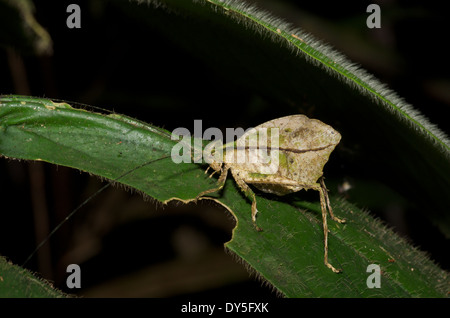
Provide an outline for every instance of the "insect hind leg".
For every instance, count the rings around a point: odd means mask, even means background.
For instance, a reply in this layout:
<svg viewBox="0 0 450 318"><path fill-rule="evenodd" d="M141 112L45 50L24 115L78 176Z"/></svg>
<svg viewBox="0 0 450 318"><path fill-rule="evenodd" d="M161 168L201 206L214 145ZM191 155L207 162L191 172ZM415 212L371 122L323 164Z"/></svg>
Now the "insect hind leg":
<svg viewBox="0 0 450 318"><path fill-rule="evenodd" d="M313 189L319 191L320 195L320 200L322 215L323 226L324 238L324 264L329 268L335 273L339 273L343 270L337 269L328 262L328 236L327 213L327 207L329 208L330 216L335 220L343 221L333 216L330 207L331 206L329 200L327 190L324 183L322 177L318 186Z"/></svg>
<svg viewBox="0 0 450 318"><path fill-rule="evenodd" d="M345 223L346 221L345 219L341 219L335 216L331 207L330 200L329 201L328 191L325 185L323 176L320 179L320 183L322 190L323 190L327 206L330 216L333 220L339 223Z"/></svg>

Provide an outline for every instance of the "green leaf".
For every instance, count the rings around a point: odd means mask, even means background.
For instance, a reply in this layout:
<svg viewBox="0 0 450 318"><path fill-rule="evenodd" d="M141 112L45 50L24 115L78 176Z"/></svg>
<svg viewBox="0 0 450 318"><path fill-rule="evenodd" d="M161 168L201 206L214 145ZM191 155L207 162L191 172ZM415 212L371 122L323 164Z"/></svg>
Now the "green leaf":
<svg viewBox="0 0 450 318"><path fill-rule="evenodd" d="M174 165L170 158L171 149L177 142L170 140L170 133L162 129L150 126L128 117L113 114L108 116L75 109L64 103L58 104L51 101L25 97L3 97L1 110L2 124L0 129L3 135L0 144L1 154L8 157L35 160L40 160L75 168L113 180L127 172L145 163L164 157L165 159L157 161L123 177L120 182L133 185L133 187L144 192L151 192L153 197L161 201L165 201L173 197L173 187L177 186L180 200L194 197L200 189L207 188L211 182L186 188L186 177L189 181L193 176L199 178L202 173L189 165ZM16 140L22 140L19 145Z"/></svg>
<svg viewBox="0 0 450 318"><path fill-rule="evenodd" d="M346 218L348 223L343 225L330 222L330 262L345 271L341 274L335 274L323 265L323 237L319 202L300 201L294 196L284 198L264 196L258 196L258 223L265 231L256 232L250 218L251 205L237 187L233 179L229 178L223 191L212 198L227 207L238 221L231 241L226 246L281 293L289 297L442 297L447 294L448 276L425 256L360 209L340 199L333 199L332 204L337 216ZM204 166L192 163L175 164L169 156L174 143L167 131L121 115L103 115L73 108L64 103L58 104L46 99L15 96L3 96L0 100L0 153L6 157L44 161L69 166L129 185L162 202L176 199L188 201L202 191L215 186L214 182L204 174ZM380 289L369 289L366 284L368 274L366 270L369 264L381 265L382 276ZM139 166L139 168L117 180L124 173Z"/></svg>
<svg viewBox="0 0 450 318"><path fill-rule="evenodd" d="M29 271L7 261L4 257L0 256L0 298L8 297L9 298L15 297L20 298L44 298L65 297L68 296L53 287L47 281L38 278Z"/></svg>

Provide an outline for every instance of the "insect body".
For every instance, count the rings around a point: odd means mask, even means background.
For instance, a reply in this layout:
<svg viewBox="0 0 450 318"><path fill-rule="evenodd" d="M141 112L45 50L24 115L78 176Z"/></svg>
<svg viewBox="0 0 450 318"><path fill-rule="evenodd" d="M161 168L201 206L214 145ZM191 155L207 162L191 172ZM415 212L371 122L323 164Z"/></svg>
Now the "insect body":
<svg viewBox="0 0 450 318"><path fill-rule="evenodd" d="M221 190L225 183L229 170L239 187L252 202L251 214L253 223L257 230L261 231L256 222L257 209L256 196L249 184L264 192L279 195L284 195L302 190L312 189L318 191L320 195L324 235L324 264L334 272L340 272L328 262L328 242L327 209L332 219L340 223L346 222L334 216L323 179L323 168L331 153L342 138L340 134L330 126L325 124L318 120L309 118L303 115L293 115L272 120L260 125L246 133L235 142L224 146L225 151L222 156L215 154L210 166L216 172L220 172L218 187L200 193L196 198Z"/></svg>

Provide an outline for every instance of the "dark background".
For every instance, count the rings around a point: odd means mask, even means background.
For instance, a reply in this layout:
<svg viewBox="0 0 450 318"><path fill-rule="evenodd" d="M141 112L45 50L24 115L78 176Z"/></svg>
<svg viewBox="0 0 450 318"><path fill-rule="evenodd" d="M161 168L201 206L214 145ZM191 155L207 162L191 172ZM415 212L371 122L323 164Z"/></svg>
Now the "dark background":
<svg viewBox="0 0 450 318"><path fill-rule="evenodd" d="M261 109L269 109L270 100L216 73L200 58L187 53L165 38L158 29L145 27L108 1L35 1L37 21L49 31L53 41L53 53L48 56L36 57L18 53L11 49L0 49L0 94L21 94L46 97L93 105L142 120L170 130L183 126L193 131L193 119L202 119L204 127L210 127L209 123L235 123L235 127L245 126L244 118L253 116L257 125ZM67 263L79 263L82 269L82 294L90 296L181 297L187 295L214 296L234 294L276 297L275 293L252 275L223 250L223 243L230 239L234 221L227 211L212 203L162 206L154 201L146 202L138 195L111 188L98 196L62 227L40 253L39 262L36 257L26 266L54 282L57 287L64 289ZM365 25L367 1L359 1L345 7L339 2L323 2L271 1L252 1L295 24L335 47L385 83L447 133L450 98L449 64L445 60L449 50L444 38L448 28L444 13L436 2L429 1L379 1L383 17L381 30L369 30ZM99 180L74 170L41 163L30 163L1 159L0 164L0 197L5 207L1 216L0 253L18 264L22 263L40 240L86 198L102 186ZM387 222L399 233L424 250L445 269L449 270L448 241L435 227L412 208L407 211L400 198L394 195L391 204L380 205L361 197L359 203ZM66 8L69 3L78 3L82 11L82 29L66 28ZM244 113L227 111L230 105Z"/></svg>

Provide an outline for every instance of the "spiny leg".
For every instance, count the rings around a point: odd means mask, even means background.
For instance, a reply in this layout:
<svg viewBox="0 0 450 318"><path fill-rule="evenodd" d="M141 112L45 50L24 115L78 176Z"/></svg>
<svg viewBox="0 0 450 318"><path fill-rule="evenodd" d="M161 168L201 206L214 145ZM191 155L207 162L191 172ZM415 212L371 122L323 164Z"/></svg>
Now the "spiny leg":
<svg viewBox="0 0 450 318"><path fill-rule="evenodd" d="M319 187L315 190L318 190L320 194L320 201L322 213L323 226L324 238L324 264L334 272L338 273L342 271L333 267L328 261L328 236L327 215L327 210L326 195L326 191L323 187Z"/></svg>
<svg viewBox="0 0 450 318"><path fill-rule="evenodd" d="M231 172L236 182L239 187L252 202L252 206L251 211L252 221L254 226L257 231L262 231L262 230L256 223L256 217L258 210L257 211L256 200L256 196L255 194L239 175L232 170L231 168Z"/></svg>
<svg viewBox="0 0 450 318"><path fill-rule="evenodd" d="M209 175L209 178L213 178L211 177L219 171L215 170ZM208 167L205 171L205 172L203 173L208 174L208 172L211 167L212 166L208 166Z"/></svg>
<svg viewBox="0 0 450 318"><path fill-rule="evenodd" d="M324 193L328 210L332 219L337 222L341 223L345 223L346 222L345 219L341 219L335 216L334 217L333 211L331 207L330 200L329 201L328 191L324 182L324 178L322 176L320 179L320 184Z"/></svg>
<svg viewBox="0 0 450 318"><path fill-rule="evenodd" d="M224 165L224 167L218 180L218 187L204 191L197 195L196 199L194 200L198 200L201 197L205 195L219 191L222 189L225 183L227 175L229 168L227 165ZM214 171L213 174L215 173Z"/></svg>

